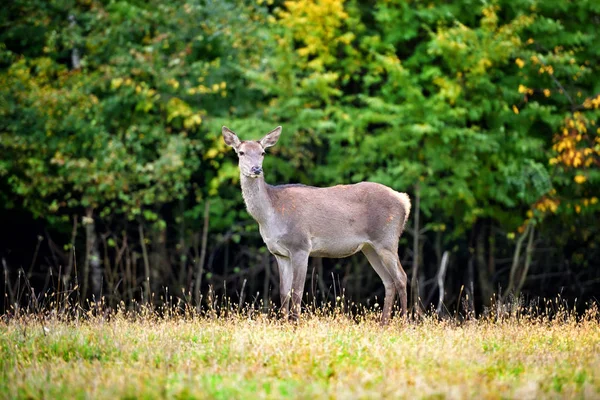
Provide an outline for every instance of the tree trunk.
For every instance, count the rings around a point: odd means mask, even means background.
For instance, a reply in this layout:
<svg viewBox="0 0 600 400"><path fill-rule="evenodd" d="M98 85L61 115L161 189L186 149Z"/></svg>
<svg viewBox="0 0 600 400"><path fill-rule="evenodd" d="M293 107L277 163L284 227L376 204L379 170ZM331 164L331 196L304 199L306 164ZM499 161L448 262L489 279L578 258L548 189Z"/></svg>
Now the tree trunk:
<svg viewBox="0 0 600 400"><path fill-rule="evenodd" d="M323 272L322 259L321 257L311 257L311 264L312 268L311 281L313 307L316 309L318 304L318 295L320 294L320 299L321 303L324 303L325 289L325 285L322 276Z"/></svg>
<svg viewBox="0 0 600 400"><path fill-rule="evenodd" d="M185 280L186 276L186 270L188 254L188 249L186 241L185 222L185 218L184 214L185 208L183 200L179 200L179 212L181 220L179 224L179 248L177 253L179 257L179 271L177 277L176 276L177 281L178 289L181 288L181 294L185 296L185 288L186 284Z"/></svg>
<svg viewBox="0 0 600 400"><path fill-rule="evenodd" d="M517 270L519 266L522 246L524 241L530 233L532 225L530 222L526 226L524 231L521 235L517 240L517 242L510 271L508 287L507 287L505 295L509 295L515 289L517 285L516 280Z"/></svg>
<svg viewBox="0 0 600 400"><path fill-rule="evenodd" d="M420 231L420 187L418 183L415 187L415 195L414 218L413 252L413 262L411 274L411 303L416 311L419 307L418 305L419 297L419 288L418 284L419 268L419 263L420 245L419 241Z"/></svg>
<svg viewBox="0 0 600 400"><path fill-rule="evenodd" d="M152 282L161 282L168 283L173 275L173 269L169 257L168 250L166 244L166 228L161 228L160 230L154 229L151 230L152 236L152 244L150 256L150 265L152 265L151 276Z"/></svg>
<svg viewBox="0 0 600 400"><path fill-rule="evenodd" d="M439 289L438 304L436 310L437 314L440 315L442 311L443 304L445 292L445 277L448 263L449 255L448 251L445 251L443 254L439 270L437 275L438 291Z"/></svg>
<svg viewBox="0 0 600 400"><path fill-rule="evenodd" d="M86 232L86 260L84 265L82 293L82 299L86 297L89 289L89 282L91 277L92 295L95 301L100 301L102 282L102 273L100 255L98 248L98 241L95 229L95 222L93 216L93 208L89 207L86 211L86 215L83 220Z"/></svg>
<svg viewBox="0 0 600 400"><path fill-rule="evenodd" d="M71 57L72 69L76 70L81 68L81 62L78 48L74 45L71 51ZM70 26L73 30L76 27L77 23L75 16L72 13L68 18L70 25Z"/></svg>
<svg viewBox="0 0 600 400"><path fill-rule="evenodd" d="M477 267L478 278L482 297L482 303L486 306L490 306L491 304L494 288L492 282L492 276L490 273L490 267L487 262L486 253L486 242L489 242L489 235L491 231L485 221L480 220L476 224L475 251L475 256Z"/></svg>
<svg viewBox="0 0 600 400"><path fill-rule="evenodd" d="M467 318L469 319L474 316L475 311L474 304L474 256L475 255L471 254L468 264L468 271L466 293L466 299L465 297L466 304L466 308Z"/></svg>
<svg viewBox="0 0 600 400"><path fill-rule="evenodd" d="M2 258L2 263L4 275L5 292L5 296L8 295L9 297L9 304L4 304L3 312L7 312L9 308L9 305L14 305L16 310L15 297L10 280L9 271L6 260L3 256Z"/></svg>
<svg viewBox="0 0 600 400"><path fill-rule="evenodd" d="M143 285L145 294L144 295L144 302L149 303L151 295L150 274L150 267L148 254L145 239L144 231L143 226L143 222L139 220L138 226L139 238L142 251L144 266L144 280Z"/></svg>
<svg viewBox="0 0 600 400"><path fill-rule="evenodd" d="M533 244L535 233L535 226L532 225L526 249L525 262L521 277L516 287L515 292L515 296L519 296L521 290L524 285L530 266L532 258L533 252Z"/></svg>
<svg viewBox="0 0 600 400"><path fill-rule="evenodd" d="M73 226L70 245L69 254L69 258L66 269L64 270L62 278L63 282L63 288L68 290L68 287L75 262L75 243L77 232L78 224L78 220L77 216L73 216Z"/></svg>
<svg viewBox="0 0 600 400"><path fill-rule="evenodd" d="M207 199L205 202L204 217L204 221L200 254L196 259L196 277L194 291L194 297L197 309L200 310L201 300L201 289L202 279L204 264L206 256L207 238L209 226L209 219L210 203Z"/></svg>

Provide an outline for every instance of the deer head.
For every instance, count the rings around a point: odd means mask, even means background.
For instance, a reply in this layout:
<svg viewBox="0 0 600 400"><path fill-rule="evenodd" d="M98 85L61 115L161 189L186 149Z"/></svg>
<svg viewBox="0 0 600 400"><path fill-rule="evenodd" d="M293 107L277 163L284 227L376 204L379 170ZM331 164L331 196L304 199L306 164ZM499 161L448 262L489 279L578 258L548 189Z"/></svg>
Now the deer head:
<svg viewBox="0 0 600 400"><path fill-rule="evenodd" d="M262 175L262 165L265 154L265 149L276 144L278 140L282 130L281 126L277 127L266 135L259 141L240 141L236 134L223 125L222 132L225 143L233 148L236 152L238 156L240 172L247 177L256 178Z"/></svg>

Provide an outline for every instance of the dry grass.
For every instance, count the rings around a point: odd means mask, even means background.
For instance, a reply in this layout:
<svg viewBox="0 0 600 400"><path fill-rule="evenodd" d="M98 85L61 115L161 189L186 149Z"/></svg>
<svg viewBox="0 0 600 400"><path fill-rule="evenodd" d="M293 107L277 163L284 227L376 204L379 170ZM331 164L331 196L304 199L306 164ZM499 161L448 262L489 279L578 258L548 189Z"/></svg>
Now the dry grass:
<svg viewBox="0 0 600 400"><path fill-rule="evenodd" d="M592 307L581 319L565 313L552 318L509 318L503 321L479 320L460 323L429 318L410 325L398 320L383 328L377 324L378 314L366 312L357 321L339 313L305 315L299 325L287 324L259 315L250 318L242 312L230 317L158 316L149 312L132 316L122 312L78 319L33 315L9 318L0 323L0 398L222 398L476 398L600 398L600 323L596 307Z"/></svg>

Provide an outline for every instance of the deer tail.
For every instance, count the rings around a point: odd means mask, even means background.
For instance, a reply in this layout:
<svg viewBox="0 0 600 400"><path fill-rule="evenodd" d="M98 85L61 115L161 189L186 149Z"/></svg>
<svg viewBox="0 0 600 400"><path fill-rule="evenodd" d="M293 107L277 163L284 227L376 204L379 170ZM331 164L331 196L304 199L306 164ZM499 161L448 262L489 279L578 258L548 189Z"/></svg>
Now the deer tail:
<svg viewBox="0 0 600 400"><path fill-rule="evenodd" d="M408 220L410 214L411 208L411 202L409 197L406 193L400 192L394 192L401 203L404 209L405 214L404 215L404 220L402 226L402 231L403 231L407 220Z"/></svg>

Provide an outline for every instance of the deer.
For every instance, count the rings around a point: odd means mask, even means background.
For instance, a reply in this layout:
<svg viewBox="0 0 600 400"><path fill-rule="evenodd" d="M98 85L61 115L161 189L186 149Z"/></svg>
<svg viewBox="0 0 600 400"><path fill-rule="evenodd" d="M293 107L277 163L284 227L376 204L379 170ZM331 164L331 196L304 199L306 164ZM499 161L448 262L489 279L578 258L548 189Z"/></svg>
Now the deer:
<svg viewBox="0 0 600 400"><path fill-rule="evenodd" d="M400 295L401 317L407 316L407 276L398 258L398 243L410 213L411 205L409 196L378 183L366 182L321 188L299 184L270 185L265 182L262 165L267 149L277 143L282 131L281 125L257 141L241 141L235 132L223 125L222 134L225 143L237 153L242 195L248 212L258 224L260 234L269 251L276 259L279 275L281 310L284 319L296 321L300 318L302 295L306 279L309 257L345 258L361 251L384 284L385 294L381 322L384 326L389 323L396 294Z"/></svg>

